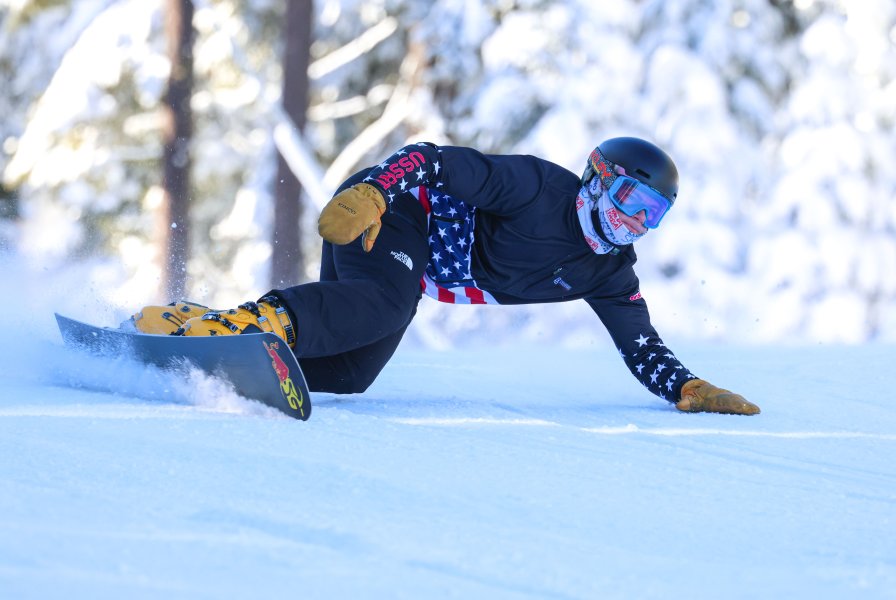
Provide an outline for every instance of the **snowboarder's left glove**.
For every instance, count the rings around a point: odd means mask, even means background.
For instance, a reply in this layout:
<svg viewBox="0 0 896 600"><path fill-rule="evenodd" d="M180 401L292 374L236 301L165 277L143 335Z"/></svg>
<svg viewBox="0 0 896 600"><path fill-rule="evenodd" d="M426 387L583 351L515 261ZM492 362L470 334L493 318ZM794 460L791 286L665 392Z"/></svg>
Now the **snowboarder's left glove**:
<svg viewBox="0 0 896 600"><path fill-rule="evenodd" d="M752 415L760 413L760 408L746 400L743 396L734 393L717 387L701 379L693 379L684 384L681 390L681 398L675 407L684 412L709 412L727 414Z"/></svg>
<svg viewBox="0 0 896 600"><path fill-rule="evenodd" d="M371 184L361 183L345 189L332 198L322 211L318 223L320 235L329 242L340 245L349 244L363 234L362 246L367 253L371 251L381 228L381 217L386 209L386 202L381 192Z"/></svg>
<svg viewBox="0 0 896 600"><path fill-rule="evenodd" d="M275 296L265 296L257 302L249 302L242 304L237 308L223 311L211 310L200 316L189 319L176 331L174 335L199 336L232 335L250 333L272 332L287 342L290 347L294 347L296 340L296 330L286 309Z"/></svg>

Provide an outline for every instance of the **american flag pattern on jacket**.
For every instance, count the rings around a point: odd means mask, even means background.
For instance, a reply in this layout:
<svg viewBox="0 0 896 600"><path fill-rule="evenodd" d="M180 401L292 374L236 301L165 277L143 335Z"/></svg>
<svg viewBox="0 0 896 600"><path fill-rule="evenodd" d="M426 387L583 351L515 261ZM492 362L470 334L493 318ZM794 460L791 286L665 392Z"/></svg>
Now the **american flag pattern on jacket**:
<svg viewBox="0 0 896 600"><path fill-rule="evenodd" d="M428 239L430 258L420 284L426 294L442 302L457 304L498 304L492 295L478 287L471 274L472 249L474 240L475 208L446 194L420 186L410 191L420 202L427 214L428 222Z"/></svg>
<svg viewBox="0 0 896 600"><path fill-rule="evenodd" d="M397 196L411 192L420 202L428 216L430 259L420 285L427 294L444 302L470 304L499 304L492 295L478 288L470 269L477 209L442 192L447 177L443 151L436 145L424 142L405 146L382 163L371 168L364 179L381 190L390 206ZM630 371L648 390L662 398L673 402L677 400L683 383L694 377L665 345L651 324L646 304L638 291L627 297L584 297L605 325ZM456 180L468 176L469 165L463 164L465 153L475 154L473 162L478 165L488 158L471 149L452 148L451 156L457 166L447 169ZM532 157L502 157L526 168L530 167Z"/></svg>

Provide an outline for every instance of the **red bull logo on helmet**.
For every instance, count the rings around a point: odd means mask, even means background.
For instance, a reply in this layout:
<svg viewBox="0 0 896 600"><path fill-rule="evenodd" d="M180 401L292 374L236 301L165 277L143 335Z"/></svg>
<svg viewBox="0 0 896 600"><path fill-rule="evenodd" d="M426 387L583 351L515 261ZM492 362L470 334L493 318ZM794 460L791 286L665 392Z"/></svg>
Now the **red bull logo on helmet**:
<svg viewBox="0 0 896 600"><path fill-rule="evenodd" d="M600 153L596 147L590 155L590 163L601 179L614 176L615 175L610 166Z"/></svg>
<svg viewBox="0 0 896 600"><path fill-rule="evenodd" d="M290 376L289 369L278 353L279 347L279 342L274 342L270 344L262 342L268 355L270 356L273 369L280 383L280 389L292 409L298 411L300 415L304 418L304 400L302 392L298 389Z"/></svg>

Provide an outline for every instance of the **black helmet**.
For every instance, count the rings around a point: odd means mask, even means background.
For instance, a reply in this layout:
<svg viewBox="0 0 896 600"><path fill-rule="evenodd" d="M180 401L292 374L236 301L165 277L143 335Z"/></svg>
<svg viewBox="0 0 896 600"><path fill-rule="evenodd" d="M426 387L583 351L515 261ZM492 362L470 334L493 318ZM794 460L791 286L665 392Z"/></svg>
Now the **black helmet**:
<svg viewBox="0 0 896 600"><path fill-rule="evenodd" d="M678 174L676 166L670 157L662 150L652 143L639 138L629 137L618 137L609 139L599 144L598 148L605 159L625 169L626 174L657 190L673 202L676 200L678 189ZM583 177L583 182L590 179L594 173L590 161Z"/></svg>

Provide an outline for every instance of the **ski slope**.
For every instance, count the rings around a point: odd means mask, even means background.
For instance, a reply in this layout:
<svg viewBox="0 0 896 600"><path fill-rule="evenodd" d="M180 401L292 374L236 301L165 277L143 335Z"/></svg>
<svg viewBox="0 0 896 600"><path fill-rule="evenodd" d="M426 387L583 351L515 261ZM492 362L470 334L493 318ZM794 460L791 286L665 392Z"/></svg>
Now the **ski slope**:
<svg viewBox="0 0 896 600"><path fill-rule="evenodd" d="M31 342L6 330L0 352L5 368L0 414L0 592L2 598L675 598L896 598L896 416L892 386L893 346L745 348L676 345L676 353L693 371L760 404L764 412L756 417L681 414L639 388L611 347L583 350L505 346L437 353L404 346L367 394L351 396L316 394L313 417L305 424L235 396L220 382L194 374L179 380L122 359L98 359L66 350L52 334Z"/></svg>

